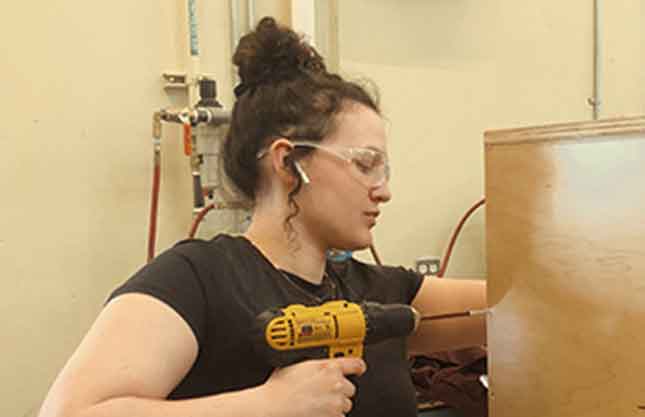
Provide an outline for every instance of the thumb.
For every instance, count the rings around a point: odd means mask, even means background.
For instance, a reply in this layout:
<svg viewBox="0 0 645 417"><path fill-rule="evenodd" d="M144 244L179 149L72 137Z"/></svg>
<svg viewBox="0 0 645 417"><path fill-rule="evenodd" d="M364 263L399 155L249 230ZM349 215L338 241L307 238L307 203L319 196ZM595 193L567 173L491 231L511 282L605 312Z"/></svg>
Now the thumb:
<svg viewBox="0 0 645 417"><path fill-rule="evenodd" d="M367 366L363 359L359 358L351 357L346 357L342 358L337 358L326 360L323 365L323 367L336 367L341 371L343 375L362 375L366 370Z"/></svg>

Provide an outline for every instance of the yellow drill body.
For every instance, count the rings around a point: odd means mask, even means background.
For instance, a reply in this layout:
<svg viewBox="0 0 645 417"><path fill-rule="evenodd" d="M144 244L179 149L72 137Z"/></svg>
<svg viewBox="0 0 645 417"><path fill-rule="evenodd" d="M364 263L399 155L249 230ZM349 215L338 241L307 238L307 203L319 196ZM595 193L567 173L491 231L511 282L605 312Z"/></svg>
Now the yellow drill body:
<svg viewBox="0 0 645 417"><path fill-rule="evenodd" d="M254 342L259 352L275 367L287 366L304 360L346 357L363 357L364 345L378 342L395 337L405 337L415 329L418 322L418 314L410 305L396 304L381 304L373 302L364 302L359 304L342 300L328 302L317 306L306 306L299 304L265 311L257 317L254 338Z"/></svg>
<svg viewBox="0 0 645 417"><path fill-rule="evenodd" d="M298 304L281 309L284 315L273 318L266 327L265 335L267 343L274 349L283 351L297 349L301 349L325 346L329 348L329 358L349 356L362 358L363 350L363 344L366 334L366 321L362 308L357 304L344 301L330 301L319 306L309 307Z"/></svg>

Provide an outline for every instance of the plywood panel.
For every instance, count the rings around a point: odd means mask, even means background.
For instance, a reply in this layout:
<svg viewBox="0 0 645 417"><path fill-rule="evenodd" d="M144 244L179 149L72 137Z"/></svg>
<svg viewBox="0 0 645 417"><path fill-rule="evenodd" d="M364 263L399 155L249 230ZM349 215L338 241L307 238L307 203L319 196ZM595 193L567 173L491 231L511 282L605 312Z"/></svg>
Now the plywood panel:
<svg viewBox="0 0 645 417"><path fill-rule="evenodd" d="M645 378L645 118L632 118L590 123L575 123L544 127L486 132L486 168L488 296L492 311L488 318L490 393L491 417L574 417L645 416Z"/></svg>

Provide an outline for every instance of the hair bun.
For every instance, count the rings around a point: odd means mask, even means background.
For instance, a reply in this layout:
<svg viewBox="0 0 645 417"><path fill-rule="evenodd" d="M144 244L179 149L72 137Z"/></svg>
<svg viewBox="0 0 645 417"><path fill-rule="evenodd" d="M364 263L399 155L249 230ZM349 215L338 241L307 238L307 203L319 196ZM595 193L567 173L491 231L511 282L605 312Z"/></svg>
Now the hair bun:
<svg viewBox="0 0 645 417"><path fill-rule="evenodd" d="M322 57L295 32L287 27L280 25L271 17L264 17L258 24L255 30L241 38L233 58L233 62L238 68L238 72L241 82L247 86L255 86L262 84L290 80L298 77L306 73L324 72L326 69Z"/></svg>

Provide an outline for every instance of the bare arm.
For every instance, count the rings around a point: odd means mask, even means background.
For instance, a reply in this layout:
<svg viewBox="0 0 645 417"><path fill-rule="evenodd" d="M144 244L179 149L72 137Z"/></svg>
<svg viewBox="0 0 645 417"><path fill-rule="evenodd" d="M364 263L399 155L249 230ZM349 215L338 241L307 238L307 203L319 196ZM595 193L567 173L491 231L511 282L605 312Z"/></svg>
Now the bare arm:
<svg viewBox="0 0 645 417"><path fill-rule="evenodd" d="M124 416L128 415L147 416L161 415L170 416L194 416L207 415L211 405L206 401L196 404L162 401L187 373L197 356L198 344L189 326L174 310L155 298L141 294L127 294L116 298L107 305L54 383L41 409L39 417ZM231 398L222 400L235 401Z"/></svg>
<svg viewBox="0 0 645 417"><path fill-rule="evenodd" d="M239 391L193 399L172 401L165 399L192 367L198 352L198 343L188 324L172 309L158 299L142 294L124 294L111 301L102 312L51 388L39 413L39 417L174 417L267 416L278 417L294 415L324 416L337 415L350 409L354 388L343 375L363 372L365 364L359 360L342 360L310 361L275 371L267 383L260 386ZM294 406L293 398L300 398L299 406Z"/></svg>
<svg viewBox="0 0 645 417"><path fill-rule="evenodd" d="M443 278L439 279L426 277L412 304L422 315L431 315L449 313L486 308L486 282L481 280L470 280ZM472 316L474 317L456 318L427 322L421 322L418 329L409 339L409 350L411 355L418 354L427 354L433 352L463 348L486 344L486 323L485 316Z"/></svg>

